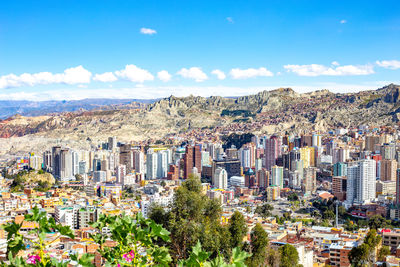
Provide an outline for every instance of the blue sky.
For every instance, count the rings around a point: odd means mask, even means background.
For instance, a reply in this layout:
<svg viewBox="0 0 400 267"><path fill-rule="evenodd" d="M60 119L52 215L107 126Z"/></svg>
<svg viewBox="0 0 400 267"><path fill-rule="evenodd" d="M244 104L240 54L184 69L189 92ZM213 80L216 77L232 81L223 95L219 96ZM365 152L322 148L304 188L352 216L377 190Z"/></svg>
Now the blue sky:
<svg viewBox="0 0 400 267"><path fill-rule="evenodd" d="M75 99L101 97L128 98L156 98L172 95L243 95L280 87L291 87L301 93L325 88L335 92L357 91L377 88L386 84L400 82L400 1L394 1L239 1L99 1L61 1L2 1L0 12L0 99L29 99L36 100L59 99Z"/></svg>

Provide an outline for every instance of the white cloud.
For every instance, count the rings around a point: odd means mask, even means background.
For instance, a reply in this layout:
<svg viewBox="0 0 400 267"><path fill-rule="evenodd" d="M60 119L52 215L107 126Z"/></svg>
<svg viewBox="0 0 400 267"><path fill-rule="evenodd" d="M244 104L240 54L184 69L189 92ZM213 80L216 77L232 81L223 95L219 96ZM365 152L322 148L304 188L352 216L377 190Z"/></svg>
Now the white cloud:
<svg viewBox="0 0 400 267"><path fill-rule="evenodd" d="M103 82L113 82L118 80L118 78L111 72L106 72L102 74L96 74L93 78L93 80Z"/></svg>
<svg viewBox="0 0 400 267"><path fill-rule="evenodd" d="M257 69L251 68L247 69L243 69L235 68L230 71L230 74L233 79L244 79L258 77L269 77L273 76L273 73L265 68L263 67L261 67Z"/></svg>
<svg viewBox="0 0 400 267"><path fill-rule="evenodd" d="M376 64L381 67L394 70L400 68L400 61L396 60L385 60L381 61L376 61Z"/></svg>
<svg viewBox="0 0 400 267"><path fill-rule="evenodd" d="M49 72L42 72L33 74L25 73L18 76L14 74L5 75L0 77L0 88L8 88L26 86L30 86L52 84L71 84L90 83L92 73L81 66L81 65L76 67L66 69L63 73L54 74Z"/></svg>
<svg viewBox="0 0 400 267"><path fill-rule="evenodd" d="M141 28L140 31L140 33L148 35L152 35L157 33L157 31L153 29L147 28Z"/></svg>
<svg viewBox="0 0 400 267"><path fill-rule="evenodd" d="M167 82L171 80L172 76L172 75L167 72L169 71L163 70L161 72L160 70L157 74L158 79L164 82Z"/></svg>
<svg viewBox="0 0 400 267"><path fill-rule="evenodd" d="M216 75L216 77L220 80L224 80L226 77L225 73L222 71L218 69L216 69L211 72L211 73L215 75Z"/></svg>
<svg viewBox="0 0 400 267"><path fill-rule="evenodd" d="M125 69L118 71L115 72L115 75L120 78L133 82L142 83L146 81L150 81L154 80L154 76L148 71L144 69L142 69L132 64L130 64L125 66Z"/></svg>
<svg viewBox="0 0 400 267"><path fill-rule="evenodd" d="M176 73L179 75L183 77L183 78L192 79L196 81L196 82L200 82L204 81L208 79L208 76L203 72L201 68L197 67L192 67L188 69L187 68L183 68L179 71Z"/></svg>
<svg viewBox="0 0 400 267"><path fill-rule="evenodd" d="M233 24L234 22L233 18L231 17L227 17L226 19L229 23Z"/></svg>
<svg viewBox="0 0 400 267"><path fill-rule="evenodd" d="M342 24L348 23L347 22L347 20L343 19L339 22Z"/></svg>
<svg viewBox="0 0 400 267"><path fill-rule="evenodd" d="M340 76L361 75L367 75L375 73L372 65L349 65L333 67L328 67L323 65L315 64L308 65L285 65L284 68L289 72L295 73L299 76L319 76L323 75L328 76Z"/></svg>
<svg viewBox="0 0 400 267"><path fill-rule="evenodd" d="M340 65L339 62L335 61L334 61L330 64L334 66L339 66Z"/></svg>

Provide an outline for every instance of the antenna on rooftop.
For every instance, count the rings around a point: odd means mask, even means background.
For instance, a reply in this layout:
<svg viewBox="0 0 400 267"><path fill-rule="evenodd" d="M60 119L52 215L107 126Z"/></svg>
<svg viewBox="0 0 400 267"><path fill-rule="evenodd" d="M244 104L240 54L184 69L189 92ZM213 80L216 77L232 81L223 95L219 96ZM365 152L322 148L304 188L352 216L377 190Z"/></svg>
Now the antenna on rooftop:
<svg viewBox="0 0 400 267"><path fill-rule="evenodd" d="M338 228L338 202L336 199L335 203L336 201L336 221L335 219L336 224L336 228Z"/></svg>

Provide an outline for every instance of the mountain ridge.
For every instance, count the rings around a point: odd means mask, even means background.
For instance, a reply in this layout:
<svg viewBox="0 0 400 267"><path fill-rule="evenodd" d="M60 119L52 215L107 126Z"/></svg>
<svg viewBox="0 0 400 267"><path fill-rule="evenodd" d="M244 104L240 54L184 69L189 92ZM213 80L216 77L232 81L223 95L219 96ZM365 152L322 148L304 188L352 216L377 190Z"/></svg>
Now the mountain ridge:
<svg viewBox="0 0 400 267"><path fill-rule="evenodd" d="M90 110L81 110L49 115L32 117L16 116L0 121L0 137L4 138L29 135L80 140L93 139L101 140L109 136L119 136L120 140L127 141L141 141L151 139L164 139L174 134L182 134L203 129L211 129L216 133L223 133L236 131L247 132L267 133L292 132L296 133L313 130L325 131L334 127L355 127L362 124L382 126L386 125L390 126L397 125L400 119L400 85L390 84L379 89L354 93L333 93L327 90L321 90L309 93L300 94L289 88L282 88L239 97L225 97L217 96L205 97L195 96L179 97L171 96L157 100L152 103L141 104L135 108L126 106L127 104Z"/></svg>

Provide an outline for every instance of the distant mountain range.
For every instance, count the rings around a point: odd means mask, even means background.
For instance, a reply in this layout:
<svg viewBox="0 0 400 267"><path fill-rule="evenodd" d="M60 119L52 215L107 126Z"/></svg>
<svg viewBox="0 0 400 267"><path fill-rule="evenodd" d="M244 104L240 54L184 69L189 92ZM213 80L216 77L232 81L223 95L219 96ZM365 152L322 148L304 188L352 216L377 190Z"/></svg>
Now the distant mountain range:
<svg viewBox="0 0 400 267"><path fill-rule="evenodd" d="M116 136L123 141L156 139L157 140L170 137L174 134L184 134L193 131L191 136L202 135L208 131L211 137L216 132L225 134L231 132L250 132L259 134L266 133L299 133L310 130L317 131L324 131L339 127L356 127L360 125L383 126L390 126L397 125L400 120L400 86L391 84L379 89L354 93L333 93L327 90L321 90L310 93L300 94L289 88L281 88L269 91L263 91L256 94L238 97L222 97L218 96L206 97L195 96L181 97L172 96L157 100L126 100L94 99L75 101L42 103L28 102L18 111L23 114L45 114L63 111L65 113L42 116L28 117L19 115L0 121L0 137L6 138L15 136L34 135L38 137L53 138L64 140L105 140L109 136ZM16 113L8 111L8 114ZM202 128L204 132L199 133Z"/></svg>
<svg viewBox="0 0 400 267"><path fill-rule="evenodd" d="M24 116L36 116L66 112L72 112L82 110L103 110L112 109L133 108L136 106L141 106L138 104L148 104L157 101L157 99L153 99L149 100L145 99L82 99L84 100L58 101L24 101L0 100L0 119L4 119L17 114Z"/></svg>

